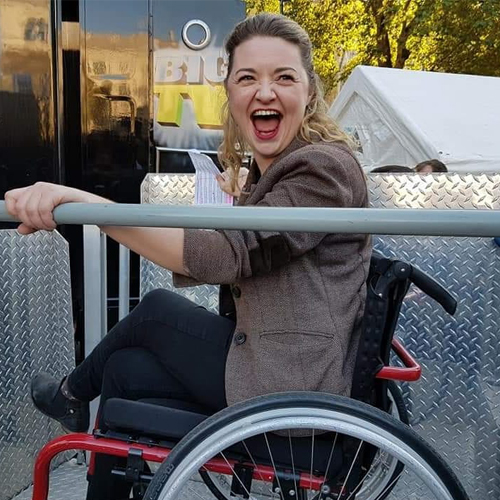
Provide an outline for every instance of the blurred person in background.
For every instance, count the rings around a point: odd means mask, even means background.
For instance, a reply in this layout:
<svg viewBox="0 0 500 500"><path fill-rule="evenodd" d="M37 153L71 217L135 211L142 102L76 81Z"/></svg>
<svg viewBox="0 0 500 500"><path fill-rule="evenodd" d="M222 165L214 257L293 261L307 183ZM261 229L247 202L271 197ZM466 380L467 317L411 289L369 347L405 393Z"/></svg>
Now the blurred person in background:
<svg viewBox="0 0 500 500"><path fill-rule="evenodd" d="M415 172L420 174L433 173L444 173L448 172L446 165L442 162L436 159L427 160L419 163L414 167Z"/></svg>
<svg viewBox="0 0 500 500"><path fill-rule="evenodd" d="M400 165L383 165L385 166L377 167L375 168L370 171L370 173L410 173L414 171L409 167Z"/></svg>

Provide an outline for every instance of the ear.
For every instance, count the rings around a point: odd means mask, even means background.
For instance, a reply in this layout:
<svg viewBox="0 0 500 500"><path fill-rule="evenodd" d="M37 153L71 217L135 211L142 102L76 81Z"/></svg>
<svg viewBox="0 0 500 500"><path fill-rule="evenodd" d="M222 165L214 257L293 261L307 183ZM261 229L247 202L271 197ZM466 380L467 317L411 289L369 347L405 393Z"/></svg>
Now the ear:
<svg viewBox="0 0 500 500"><path fill-rule="evenodd" d="M313 91L309 94L307 102L307 106L309 106L315 97L314 91Z"/></svg>
<svg viewBox="0 0 500 500"><path fill-rule="evenodd" d="M311 104L314 98L314 96L312 93L308 98L305 110L308 112L310 111Z"/></svg>

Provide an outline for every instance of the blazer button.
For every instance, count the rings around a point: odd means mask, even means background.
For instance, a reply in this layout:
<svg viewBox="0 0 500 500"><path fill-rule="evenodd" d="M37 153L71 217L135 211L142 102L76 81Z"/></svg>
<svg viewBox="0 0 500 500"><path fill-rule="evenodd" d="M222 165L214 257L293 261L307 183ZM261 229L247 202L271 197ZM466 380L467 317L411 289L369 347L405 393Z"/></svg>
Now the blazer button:
<svg viewBox="0 0 500 500"><path fill-rule="evenodd" d="M237 345L241 345L245 343L246 341L246 334L242 332L237 332L234 337L234 343Z"/></svg>
<svg viewBox="0 0 500 500"><path fill-rule="evenodd" d="M237 286L233 286L232 289L232 293L235 298L240 298L241 296L241 289Z"/></svg>

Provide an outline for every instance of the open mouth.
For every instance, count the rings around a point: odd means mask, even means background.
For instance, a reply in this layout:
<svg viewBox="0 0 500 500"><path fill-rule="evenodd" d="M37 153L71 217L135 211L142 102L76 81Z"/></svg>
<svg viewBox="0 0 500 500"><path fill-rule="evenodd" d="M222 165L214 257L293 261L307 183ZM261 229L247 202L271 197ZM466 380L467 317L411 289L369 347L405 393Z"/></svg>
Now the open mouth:
<svg viewBox="0 0 500 500"><path fill-rule="evenodd" d="M268 140L273 138L277 135L282 117L281 113L275 110L257 110L252 113L251 117L254 127L255 136L262 140Z"/></svg>

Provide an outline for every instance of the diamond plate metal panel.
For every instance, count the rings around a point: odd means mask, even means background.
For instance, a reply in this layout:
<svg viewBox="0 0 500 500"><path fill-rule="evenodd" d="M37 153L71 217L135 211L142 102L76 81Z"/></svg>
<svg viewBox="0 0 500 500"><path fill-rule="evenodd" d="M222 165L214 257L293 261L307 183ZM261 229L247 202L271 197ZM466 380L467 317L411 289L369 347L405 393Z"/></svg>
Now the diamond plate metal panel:
<svg viewBox="0 0 500 500"><path fill-rule="evenodd" d="M84 465L77 465L75 458L61 465L56 469L52 471L50 478L48 500L85 500L87 487L87 467ZM33 488L32 485L11 500L31 500Z"/></svg>
<svg viewBox="0 0 500 500"><path fill-rule="evenodd" d="M173 205L191 205L194 201L194 174L148 174L142 184L141 191L141 203ZM218 287L211 285L204 285L187 288L174 288L172 281L172 273L141 257L141 297L153 289L162 288L173 291L193 301L214 312L218 312Z"/></svg>
<svg viewBox="0 0 500 500"><path fill-rule="evenodd" d="M0 272L0 336L2 348L0 352L0 500L7 500L30 484L35 455L46 442L62 432L59 426L34 409L29 396L29 381L36 372L47 371L61 377L74 366L74 355L69 262L67 243L58 233L39 233L28 236L20 236L15 230L0 231L0 253L2 265Z"/></svg>
<svg viewBox="0 0 500 500"><path fill-rule="evenodd" d="M436 448L461 479L472 500L500 499L500 347L498 323L500 304L500 248L489 238L460 238L377 236L374 240L374 247L386 255L408 260L436 278L458 298L459 306L456 316L451 318L429 299L416 289L411 289L402 310L397 334L424 367L422 381L402 386L414 429ZM371 206L378 208L419 208L500 209L500 175L394 175L368 175ZM190 204L194 198L194 181L192 175L161 175L149 175L143 183L143 203ZM172 289L169 273L143 260L141 284L142 293L165 285ZM189 291L189 298L216 310L216 287L195 287ZM394 499L421 498L417 485L404 483L404 478L390 497Z"/></svg>
<svg viewBox="0 0 500 500"><path fill-rule="evenodd" d="M498 324L500 305L500 249L491 238L455 238L396 236L379 236L374 239L374 247L386 255L408 260L439 280L459 301L457 313L452 319L430 299L416 289L411 290L403 306L397 333L404 343L423 365L423 376L421 382L403 385L413 427L436 448L458 475L472 499L500 499L500 348ZM466 209L500 209L500 175L391 175L369 176L369 187L372 206L379 208L443 208Z"/></svg>

